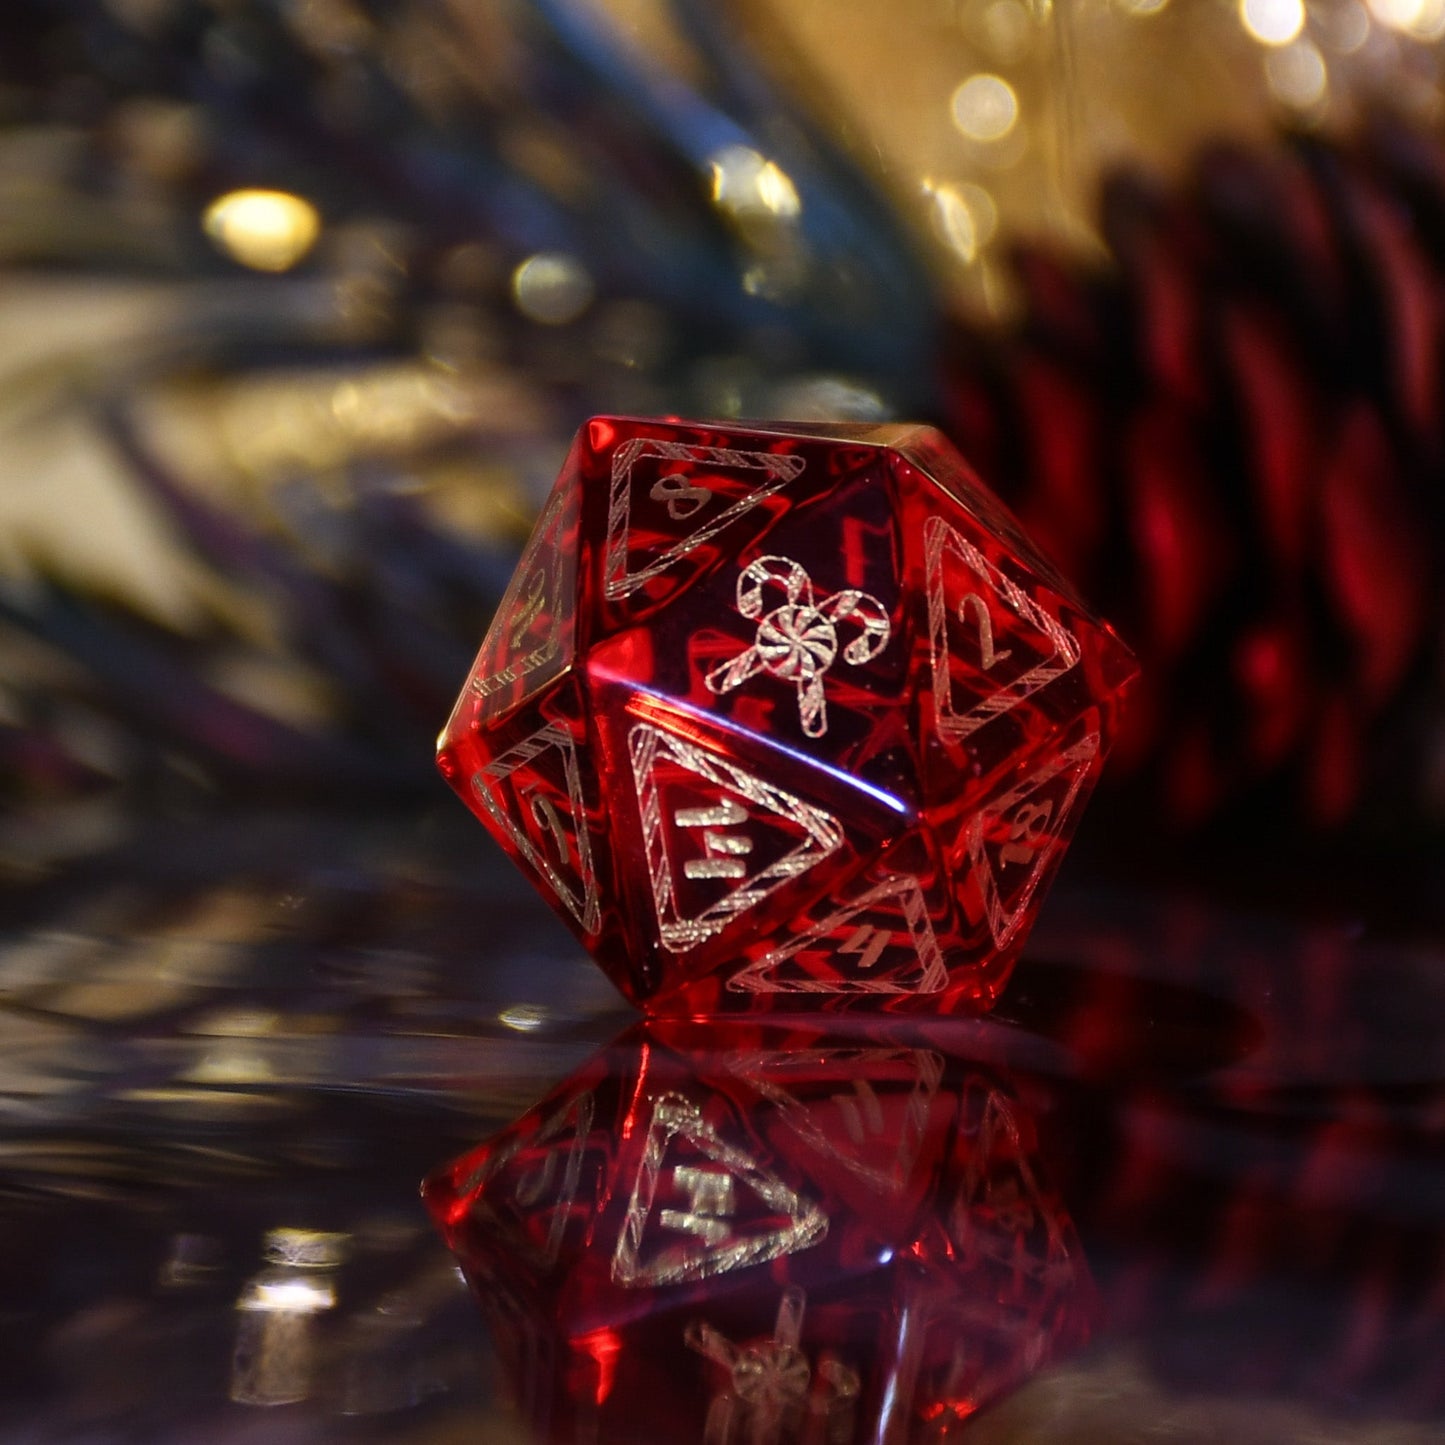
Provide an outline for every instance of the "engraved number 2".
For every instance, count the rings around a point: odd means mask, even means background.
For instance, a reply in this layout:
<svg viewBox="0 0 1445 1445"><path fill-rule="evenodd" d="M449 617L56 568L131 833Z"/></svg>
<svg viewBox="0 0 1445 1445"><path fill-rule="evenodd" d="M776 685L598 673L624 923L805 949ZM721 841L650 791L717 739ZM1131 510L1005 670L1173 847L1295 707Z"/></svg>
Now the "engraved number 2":
<svg viewBox="0 0 1445 1445"><path fill-rule="evenodd" d="M1030 863L1036 855L1041 840L1046 832L1053 810L1052 800L1039 803L1029 803L1020 808L1014 816L1010 829L1009 840L1000 851L1000 860L1004 863Z"/></svg>
<svg viewBox="0 0 1445 1445"><path fill-rule="evenodd" d="M684 520L696 514L711 500L712 493L705 487L690 484L683 473L670 473L660 478L651 488L649 494L652 500L665 504L669 517L676 521Z"/></svg>
<svg viewBox="0 0 1445 1445"><path fill-rule="evenodd" d="M1009 658L1012 649L995 650L993 630L990 615L984 599L975 593L968 593L962 600L958 609L959 620L967 624L970 612L976 623L979 636L982 669L988 671L996 662Z"/></svg>
<svg viewBox="0 0 1445 1445"><path fill-rule="evenodd" d="M544 569L533 572L528 580L525 597L512 625L510 643L513 649L520 649L524 636L545 605L547 594L547 577Z"/></svg>

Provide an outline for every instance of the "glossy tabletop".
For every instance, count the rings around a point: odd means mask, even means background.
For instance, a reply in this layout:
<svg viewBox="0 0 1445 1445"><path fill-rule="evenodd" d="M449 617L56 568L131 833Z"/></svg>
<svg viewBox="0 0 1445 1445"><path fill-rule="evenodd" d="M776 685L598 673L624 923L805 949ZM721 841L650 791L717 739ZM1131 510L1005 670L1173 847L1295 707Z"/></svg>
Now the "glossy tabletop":
<svg viewBox="0 0 1445 1445"><path fill-rule="evenodd" d="M802 1021L643 1029L538 901L460 822L442 814L399 824L271 815L158 827L102 864L54 868L7 897L2 949L0 1372L6 1439L30 1441L335 1440L968 1440L1430 1441L1445 1430L1445 980L1438 946L1350 913L1300 923L1293 908L1211 902L1178 888L1108 885L1066 868L1001 1007L988 1020L857 1025L841 1036ZM427 1174L475 1289L475 1301L417 1192Z"/></svg>

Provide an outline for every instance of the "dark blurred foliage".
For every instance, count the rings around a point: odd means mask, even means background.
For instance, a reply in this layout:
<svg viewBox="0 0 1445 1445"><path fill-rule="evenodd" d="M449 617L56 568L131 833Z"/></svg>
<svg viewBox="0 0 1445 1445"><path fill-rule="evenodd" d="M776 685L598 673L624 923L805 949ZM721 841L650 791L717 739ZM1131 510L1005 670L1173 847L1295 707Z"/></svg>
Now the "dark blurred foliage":
<svg viewBox="0 0 1445 1445"><path fill-rule="evenodd" d="M950 409L956 433L1090 598L1136 642L1147 664L1122 764L1140 766L1163 814L1188 828L1223 813L1230 827L1257 827L1277 838L1280 814L1306 828L1363 829L1376 847L1438 835L1442 816L1441 555L1445 529L1445 288L1445 154L1436 138L1381 116L1349 146L1298 138L1266 154L1222 147L1200 156L1183 184L1169 189L1138 175L1117 175L1102 200L1102 230L1116 264L1093 275L1038 249L1016 259L1027 306L1016 333L999 344L964 333L954 352Z"/></svg>
<svg viewBox="0 0 1445 1445"><path fill-rule="evenodd" d="M101 435L117 477L159 509L188 558L265 609L273 664L297 663L325 681L329 708L321 726L303 731L207 682L216 660L258 650L233 620L210 615L183 635L136 614L125 599L35 577L0 604L9 639L28 631L65 664L13 668L0 786L12 801L66 797L120 784L126 807L276 795L350 807L430 800L432 741L508 574L518 530L463 536L424 506L429 468L478 455L524 499L544 485L575 420L592 411L799 410L840 403L870 413L921 405L935 317L928 286L886 209L803 116L782 110L704 6L680 15L714 65L695 89L667 78L576 5L35 3L19 0L0 13L0 137L44 150L5 224L5 257L17 270L198 283L194 316L133 357L99 356L52 382L52 406L80 412ZM419 366L418 387L446 387L457 373L484 393L438 427L376 455L367 434L320 477L289 455L257 515L226 505L156 448L139 413L149 389L199 376L213 382L373 366L390 358ZM247 184L290 191L315 202L327 230L318 254L286 278L249 277L205 241L200 221L208 200ZM717 157L758 157L754 144L783 159L807 206L783 217L713 202ZM510 278L536 254L563 257L597 300L584 324L543 326L516 305ZM311 417L291 440L304 460Z"/></svg>
<svg viewBox="0 0 1445 1445"><path fill-rule="evenodd" d="M0 794L24 822L6 833L7 869L19 882L152 814L273 801L413 814L445 804L430 768L431 743L504 583L525 520L576 422L593 411L940 419L1147 664L1128 740L1081 845L1110 867L1296 878L1300 891L1372 877L1429 908L1445 806L1441 680L1441 281L1445 274L1445 149L1416 128L1382 119L1349 144L1316 138L1204 155L1179 186L1120 175L1101 201L1111 264L1091 267L1048 242L1016 254L1020 314L1006 327L951 319L916 238L793 86L775 83L730 8L680 2L668 11L688 49L683 71L648 62L589 7L557 0L477 6L430 1L11 0L0 14L0 139L31 159L0 227L13 287L41 274L196 287L147 347L50 378L49 405L82 417L125 485L159 511L187 564L225 596L180 628L45 565L0 598L7 680L0 730ZM440 424L338 446L321 467L304 435L254 482L246 503L188 471L151 431L147 398L174 385L356 375L405 366ZM200 219L214 197L247 185L309 197L324 223L316 251L283 277L245 273L205 239ZM448 466L517 499L509 525L460 530L431 501ZM52 841L44 820L77 799L108 808L106 824ZM520 296L517 268L538 255L566 260L553 294ZM774 191L731 187L729 171L767 158ZM299 711L272 703L295 687L321 700Z"/></svg>

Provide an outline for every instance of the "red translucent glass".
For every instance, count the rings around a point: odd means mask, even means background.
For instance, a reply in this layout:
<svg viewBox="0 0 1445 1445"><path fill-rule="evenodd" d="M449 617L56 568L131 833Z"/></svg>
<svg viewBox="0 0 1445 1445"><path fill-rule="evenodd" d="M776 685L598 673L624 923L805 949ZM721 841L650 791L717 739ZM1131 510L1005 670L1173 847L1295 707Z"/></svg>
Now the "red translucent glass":
<svg viewBox="0 0 1445 1445"><path fill-rule="evenodd" d="M997 1073L924 1047L778 1031L730 1049L692 1037L686 1055L644 1028L618 1042L510 1128L428 1180L425 1197L488 1317L509 1378L540 1436L558 1440L828 1441L933 1439L1086 1339L1096 1298L1073 1229L1039 1159L1034 1128L1017 1094Z"/></svg>
<svg viewBox="0 0 1445 1445"><path fill-rule="evenodd" d="M594 419L581 430L440 742L445 777L546 895L626 996L652 1013L702 1015L744 1010L986 1008L1001 988L1104 759L1134 662L1115 635L1088 613L939 433L919 427L749 429L639 420Z"/></svg>

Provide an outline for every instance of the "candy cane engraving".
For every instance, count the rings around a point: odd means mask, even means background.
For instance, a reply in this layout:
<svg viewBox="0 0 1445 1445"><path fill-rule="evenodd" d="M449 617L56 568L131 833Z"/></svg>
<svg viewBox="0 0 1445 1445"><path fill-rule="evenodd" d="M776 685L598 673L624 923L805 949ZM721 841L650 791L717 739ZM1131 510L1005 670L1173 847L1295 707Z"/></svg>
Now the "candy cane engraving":
<svg viewBox="0 0 1445 1445"><path fill-rule="evenodd" d="M818 598L807 570L790 558L769 555L758 558L743 570L737 584L737 609L746 619L759 621L753 645L708 674L704 682L717 695L732 691L762 670L796 685L802 730L809 738L823 737L828 725L823 682L839 653L838 627L847 624L859 630L842 650L843 661L857 667L877 656L890 641L891 627L884 604L870 594L852 588ZM765 593L770 585L782 592L782 603L765 612Z"/></svg>

